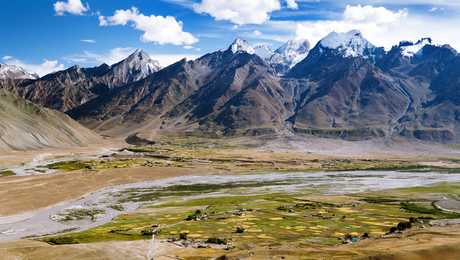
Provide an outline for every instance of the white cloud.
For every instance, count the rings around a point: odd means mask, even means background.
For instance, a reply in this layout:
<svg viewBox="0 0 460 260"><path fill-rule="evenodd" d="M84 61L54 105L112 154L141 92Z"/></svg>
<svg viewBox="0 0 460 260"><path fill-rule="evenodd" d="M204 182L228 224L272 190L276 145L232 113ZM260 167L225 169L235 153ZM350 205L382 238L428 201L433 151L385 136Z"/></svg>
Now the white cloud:
<svg viewBox="0 0 460 260"><path fill-rule="evenodd" d="M147 16L139 12L138 8L132 7L131 9L115 11L114 15L109 17L99 16L99 22L100 26L111 26L120 25L125 26L131 23L134 28L143 32L140 40L144 42L157 43L161 45L165 44L182 45L191 45L197 43L199 40L190 33L183 31L183 22L175 20L175 17L169 16L155 16L153 15Z"/></svg>
<svg viewBox="0 0 460 260"><path fill-rule="evenodd" d="M82 54L78 54L70 56L66 58L69 62L82 64L89 65L99 65L103 63L110 65L114 64L124 59L135 51L135 48L116 48L112 49L108 52L104 53L96 53L88 51L84 51Z"/></svg>
<svg viewBox="0 0 460 260"><path fill-rule="evenodd" d="M98 16L99 24L101 26L107 26L109 25L107 21L105 16L101 15Z"/></svg>
<svg viewBox="0 0 460 260"><path fill-rule="evenodd" d="M23 68L27 71L31 73L35 73L37 74L41 77L50 73L62 70L65 68L63 64L61 64L56 60L50 60L44 59L43 63L39 64L32 64L26 63L11 56L7 56L3 57L3 59L6 64L15 65Z"/></svg>
<svg viewBox="0 0 460 260"><path fill-rule="evenodd" d="M366 6L356 5L358 6L347 6L344 11L342 19L334 20L328 20L295 22L291 21L284 24L281 22L276 24L278 27L285 26L295 27L296 38L308 38L310 42L315 43L332 31L340 32L344 32L356 29L360 30L369 41L378 46L382 46L388 49L397 44L403 40L416 40L425 37L431 37L436 42L440 44L450 44L456 48L460 48L460 38L451 36L458 34L458 29L460 25L460 18L444 18L425 15L412 15L406 9L402 9L394 11L382 7Z"/></svg>
<svg viewBox="0 0 460 260"><path fill-rule="evenodd" d="M286 0L287 7L290 9L298 9L299 7L297 2L295 1L297 0Z"/></svg>
<svg viewBox="0 0 460 260"><path fill-rule="evenodd" d="M80 40L81 42L94 44L95 42L96 44L96 41L92 39L84 39Z"/></svg>
<svg viewBox="0 0 460 260"><path fill-rule="evenodd" d="M360 3L365 4L373 4L377 3L381 5L412 5L438 5L443 6L460 7L460 2L456 0L406 0L402 2L401 0L361 0ZM334 2L338 0L328 0Z"/></svg>
<svg viewBox="0 0 460 260"><path fill-rule="evenodd" d="M175 63L185 58L188 60L192 60L196 59L200 57L200 55L192 54L161 54L149 53L149 56L153 59L158 61L162 67L165 67Z"/></svg>
<svg viewBox="0 0 460 260"><path fill-rule="evenodd" d="M207 13L219 21L226 20L238 25L253 24L262 24L270 19L270 13L282 9L279 0L207 0L202 0L202 2L193 6L194 10L199 13Z"/></svg>
<svg viewBox="0 0 460 260"><path fill-rule="evenodd" d="M85 4L82 3L81 0L68 0L67 2L63 1L59 1L55 3L54 4L54 9L56 13L56 15L61 16L67 13L75 15L82 15L89 10L89 6L87 3Z"/></svg>
<svg viewBox="0 0 460 260"><path fill-rule="evenodd" d="M344 20L349 22L356 23L374 23L379 25L382 24L390 24L398 21L402 18L406 17L408 14L407 10L403 9L396 12L389 10L384 7L375 7L368 5L367 6L357 5L355 6L347 5L344 14Z"/></svg>
<svg viewBox="0 0 460 260"><path fill-rule="evenodd" d="M115 48L106 53L97 53L86 51L85 50L82 54L78 54L67 57L66 60L72 63L76 63L87 66L97 66L103 63L110 65L112 65L126 58L136 50L136 48L128 47L122 48ZM184 58L191 59L195 59L199 57L199 55L193 54L161 54L149 53L149 56L153 59L158 61L162 67L164 67L174 63Z"/></svg>
<svg viewBox="0 0 460 260"><path fill-rule="evenodd" d="M193 8L194 1L192 0L161 0L161 1L182 6L188 8Z"/></svg>
<svg viewBox="0 0 460 260"><path fill-rule="evenodd" d="M253 33L253 34L255 37L259 37L262 36L262 32L258 30L254 30Z"/></svg>

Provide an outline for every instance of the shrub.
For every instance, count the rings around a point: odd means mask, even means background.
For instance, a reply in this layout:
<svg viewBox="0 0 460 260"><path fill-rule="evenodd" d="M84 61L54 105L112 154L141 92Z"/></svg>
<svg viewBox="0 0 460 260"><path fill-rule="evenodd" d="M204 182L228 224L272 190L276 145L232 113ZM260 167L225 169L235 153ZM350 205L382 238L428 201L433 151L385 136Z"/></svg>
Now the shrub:
<svg viewBox="0 0 460 260"><path fill-rule="evenodd" d="M228 243L227 239L221 238L211 237L213 238L208 238L206 242L207 243L211 244L226 245Z"/></svg>
<svg viewBox="0 0 460 260"><path fill-rule="evenodd" d="M243 227L238 226L236 229L236 233L244 233L245 232L245 228Z"/></svg>

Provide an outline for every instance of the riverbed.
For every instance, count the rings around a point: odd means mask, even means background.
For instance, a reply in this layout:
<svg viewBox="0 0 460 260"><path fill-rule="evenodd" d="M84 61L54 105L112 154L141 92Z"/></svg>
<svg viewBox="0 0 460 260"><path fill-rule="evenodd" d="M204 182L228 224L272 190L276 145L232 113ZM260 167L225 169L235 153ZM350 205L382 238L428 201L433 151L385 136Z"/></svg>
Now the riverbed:
<svg viewBox="0 0 460 260"><path fill-rule="evenodd" d="M344 172L290 173L265 173L241 175L208 175L186 176L167 179L114 186L90 193L78 199L64 202L32 212L10 216L0 217L0 241L14 240L32 236L40 236L73 230L84 230L104 224L121 214L135 211L145 204L151 205L162 201L174 195L169 192L163 197L161 191L167 187L175 186L184 187L195 185L214 185L212 189L205 189L181 196L182 199L194 198L202 196L213 196L255 194L261 194L279 192L298 192L304 190L314 190L320 194L327 195L333 195L346 194L430 185L442 182L460 182L460 174L433 172L363 171ZM72 212L83 210L97 210L98 214L90 218L84 217L68 221L68 216ZM158 198L149 201L132 199L128 198L142 196L143 193L147 194L156 193L161 194Z"/></svg>

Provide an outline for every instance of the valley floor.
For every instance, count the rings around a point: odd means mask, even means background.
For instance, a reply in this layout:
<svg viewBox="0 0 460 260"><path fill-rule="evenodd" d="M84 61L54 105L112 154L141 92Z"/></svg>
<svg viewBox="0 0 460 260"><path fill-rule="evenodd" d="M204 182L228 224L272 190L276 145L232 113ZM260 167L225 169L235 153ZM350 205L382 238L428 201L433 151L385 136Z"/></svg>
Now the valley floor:
<svg viewBox="0 0 460 260"><path fill-rule="evenodd" d="M268 139L205 139L194 137L168 137L156 139L154 144L139 146L128 145L118 141L101 146L76 150L52 150L36 152L15 152L0 155L0 243L0 259L119 259L145 259L153 255L158 259L199 259L213 257L263 259L272 258L341 259L379 257L373 259L430 259L441 257L445 259L457 259L460 254L460 225L455 224L460 217L457 201L460 195L460 153L457 147L426 144L394 144L367 142L356 143L326 140L305 140L292 137L276 141ZM20 241L15 235L22 232L7 227L38 216L41 211L50 214L48 221L57 221L56 226L88 227L82 230L72 228L42 237L51 226L44 225L43 229L25 226L23 230L42 230ZM400 232L387 233L401 222L412 222L411 228ZM87 199L102 194L103 201ZM151 225L159 225L159 230L151 230ZM156 240L152 243L151 235L156 234ZM449 209L439 208L436 203ZM450 223L443 219L454 219Z"/></svg>

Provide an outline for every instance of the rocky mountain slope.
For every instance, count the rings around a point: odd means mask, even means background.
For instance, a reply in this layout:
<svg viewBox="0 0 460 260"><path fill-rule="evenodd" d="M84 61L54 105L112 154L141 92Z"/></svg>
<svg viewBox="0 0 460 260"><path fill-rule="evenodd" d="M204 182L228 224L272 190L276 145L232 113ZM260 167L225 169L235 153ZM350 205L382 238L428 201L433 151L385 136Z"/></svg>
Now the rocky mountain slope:
<svg viewBox="0 0 460 260"><path fill-rule="evenodd" d="M68 69L50 74L38 79L30 81L20 81L4 87L37 104L64 112L84 104L89 101L99 96L107 93L113 89L144 78L160 69L159 63L151 59L148 54L140 50L137 50L124 60L111 66L104 64L100 66L92 68L82 68L78 66L74 66Z"/></svg>
<svg viewBox="0 0 460 260"><path fill-rule="evenodd" d="M407 105L407 100L400 94L400 90L395 85L392 78L385 75L373 62L373 58L379 55L380 49L376 48L370 43L358 32L354 31L345 34L332 33L318 43L306 58L292 69L287 76L291 78L297 79L297 87L301 93L296 102L297 104L294 116L289 119L295 129L299 131L304 131L324 135L339 135L350 139L355 135L359 137L368 137L369 135L384 136L390 126L391 121L399 116ZM309 83L302 84L302 80Z"/></svg>
<svg viewBox="0 0 460 260"><path fill-rule="evenodd" d="M148 59L139 51L122 63L127 65L102 66L89 69L75 67L35 80L22 81L12 88L26 98L40 104L65 111L74 118L97 131L118 135L124 135L137 132L152 133L165 131L222 134L261 134L269 132L291 132L354 140L374 138L406 138L442 142L456 142L460 140L460 57L455 50L448 46L435 45L432 40L427 38L414 42L404 41L387 51L371 43L357 30L344 33L330 33L310 50L309 41L290 41L272 54L267 46L254 46L238 38L227 49L207 54L193 61L183 60L153 73L158 68L141 62ZM142 66L129 66L129 60L134 60ZM113 73L118 66L122 72Z"/></svg>
<svg viewBox="0 0 460 260"><path fill-rule="evenodd" d="M96 143L100 141L100 137L91 131L87 129L63 113L44 108L22 99L4 89L0 89L0 151L35 149L49 147L60 147L83 146Z"/></svg>
<svg viewBox="0 0 460 260"><path fill-rule="evenodd" d="M164 69L140 81L125 86L114 91L109 95L102 96L84 105L69 112L71 116L96 128L108 123L112 126L142 124L156 119L157 124L150 127L158 129L200 129L204 131L224 131L229 132L249 128L255 125L263 126L264 124L281 126L288 112L286 107L284 93L273 70L259 56L255 55L253 49L243 41L237 39L227 50L214 52L193 61L183 60ZM115 117L117 122L113 122Z"/></svg>
<svg viewBox="0 0 460 260"><path fill-rule="evenodd" d="M19 80L32 79L37 79L39 76L35 74L32 74L28 72L22 68L14 65L0 64L0 80L15 79Z"/></svg>
<svg viewBox="0 0 460 260"><path fill-rule="evenodd" d="M376 137L400 136L435 141L457 140L459 122L453 115L459 111L458 105L445 99L440 91L436 91L440 77L445 73L457 70L452 62L459 56L450 46L439 46L431 45L431 40L423 39L415 43L402 42L387 53L381 48L376 48L363 37L361 33L354 31L345 34L333 33L318 43L307 58L294 67L287 76L308 82L300 87L304 92L294 115L289 120L297 131L322 135L356 139ZM450 91L450 95L458 97L460 93L459 85L454 81L437 88ZM444 99L435 107L435 100ZM452 79L455 75L443 76Z"/></svg>

